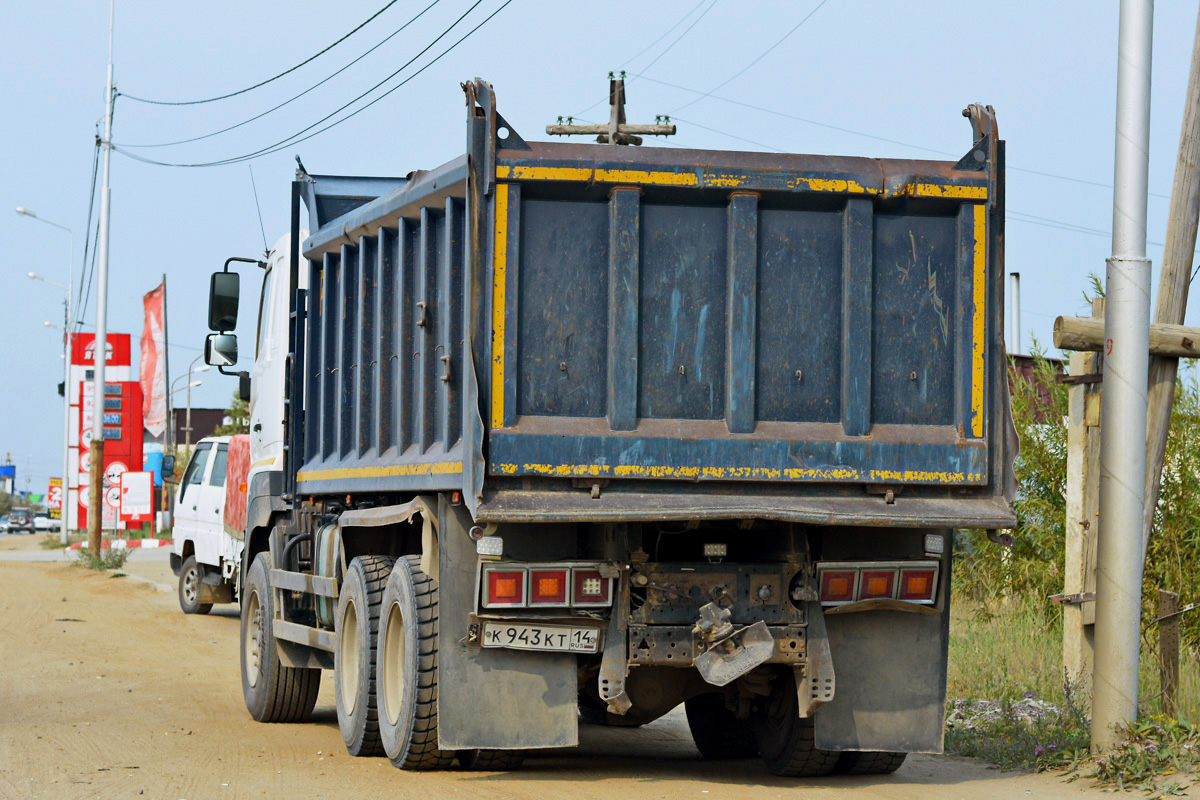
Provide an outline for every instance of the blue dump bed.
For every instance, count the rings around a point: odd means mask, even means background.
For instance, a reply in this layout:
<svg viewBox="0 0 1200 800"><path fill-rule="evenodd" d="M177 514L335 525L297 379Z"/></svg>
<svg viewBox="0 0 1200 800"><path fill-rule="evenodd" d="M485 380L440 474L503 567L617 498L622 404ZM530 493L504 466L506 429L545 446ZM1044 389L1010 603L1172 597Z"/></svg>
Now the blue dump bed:
<svg viewBox="0 0 1200 800"><path fill-rule="evenodd" d="M1012 526L1012 439L1003 347L1003 150L990 109L971 107L973 144L960 161L921 161L527 142L498 114L487 83L468 84L467 154L438 168L396 180L311 177L302 185L313 232L300 253L312 290L300 310L307 332L297 351L296 488L299 495L458 490L479 520L771 518L822 524L991 528Z"/></svg>

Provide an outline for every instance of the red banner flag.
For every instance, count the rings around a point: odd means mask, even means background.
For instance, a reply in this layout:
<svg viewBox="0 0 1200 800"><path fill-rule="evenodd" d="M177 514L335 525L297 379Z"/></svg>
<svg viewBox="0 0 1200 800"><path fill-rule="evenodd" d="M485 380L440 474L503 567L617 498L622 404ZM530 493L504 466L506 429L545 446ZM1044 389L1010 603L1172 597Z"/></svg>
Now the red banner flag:
<svg viewBox="0 0 1200 800"><path fill-rule="evenodd" d="M165 279L162 284L144 295L144 326L140 341L140 381L143 397L143 415L145 428L155 437L162 435L166 425L166 358L164 316Z"/></svg>

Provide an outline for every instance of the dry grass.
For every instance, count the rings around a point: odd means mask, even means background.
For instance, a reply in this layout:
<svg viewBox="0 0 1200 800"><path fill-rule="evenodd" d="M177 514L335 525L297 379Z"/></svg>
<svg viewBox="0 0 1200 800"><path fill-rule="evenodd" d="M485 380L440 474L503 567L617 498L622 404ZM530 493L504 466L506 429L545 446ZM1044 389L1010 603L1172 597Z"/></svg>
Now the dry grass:
<svg viewBox="0 0 1200 800"><path fill-rule="evenodd" d="M1162 713L1158 655L1152 642L1143 640L1140 667L1141 722L1126 736L1122 745L1093 763L1087 759L1087 709L1091 699L1064 685L1062 666L1062 615L1044 612L1028 600L1015 599L986 606L964 602L952 610L947 694L949 699L1001 701L1003 712L998 719L976 726L947 729L946 746L949 752L983 758L1005 768L1046 768L1066 766L1077 768L1104 785L1170 793L1177 785L1169 783L1168 776L1187 772L1196 766L1189 750L1197 744L1195 727L1166 717ZM1200 720L1200 658L1186 650L1181 654L1178 720ZM1019 719L1010 704L1032 693L1061 709L1034 721Z"/></svg>

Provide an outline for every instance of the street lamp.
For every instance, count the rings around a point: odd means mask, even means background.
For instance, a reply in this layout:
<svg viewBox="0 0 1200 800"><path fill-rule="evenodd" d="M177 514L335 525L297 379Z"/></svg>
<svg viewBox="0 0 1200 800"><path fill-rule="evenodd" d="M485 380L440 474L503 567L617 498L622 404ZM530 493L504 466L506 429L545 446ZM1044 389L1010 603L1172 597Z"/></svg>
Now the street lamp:
<svg viewBox="0 0 1200 800"><path fill-rule="evenodd" d="M206 364L202 365L193 369L196 362L203 358L203 354L193 359L189 366L187 375L189 383L187 388L186 403L185 430L185 448L190 449L190 439L192 430L191 421L191 376L193 372L200 372L207 371L211 368Z"/></svg>
<svg viewBox="0 0 1200 800"><path fill-rule="evenodd" d="M168 418L169 422L167 429L167 437L164 443L172 448L177 447L177 442L175 439L175 425L173 411L173 398L179 391L183 391L186 387L182 386L175 388L180 381L187 379L190 376L186 374L179 376L171 382L167 397ZM198 385L197 381L191 385Z"/></svg>
<svg viewBox="0 0 1200 800"><path fill-rule="evenodd" d="M22 207L16 207L16 213L67 232L70 238L69 263L69 281L66 287L52 282L33 272L28 273L29 277L65 290L64 309L64 383L63 461L60 514L62 544L69 544L68 516L70 507L69 498L69 472L71 464L70 441L70 405L69 401L70 359L72 316L71 298L73 282L73 231L67 227L39 217L34 212Z"/></svg>

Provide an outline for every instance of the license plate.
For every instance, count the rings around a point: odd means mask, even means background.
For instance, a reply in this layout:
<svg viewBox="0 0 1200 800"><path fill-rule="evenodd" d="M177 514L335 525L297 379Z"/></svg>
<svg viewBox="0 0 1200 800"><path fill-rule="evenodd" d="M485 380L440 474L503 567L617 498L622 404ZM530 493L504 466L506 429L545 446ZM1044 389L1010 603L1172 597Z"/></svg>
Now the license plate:
<svg viewBox="0 0 1200 800"><path fill-rule="evenodd" d="M484 626L483 647L498 647L540 651L593 653L597 651L599 636L599 631L595 628L581 628L564 626L519 624L486 622Z"/></svg>

